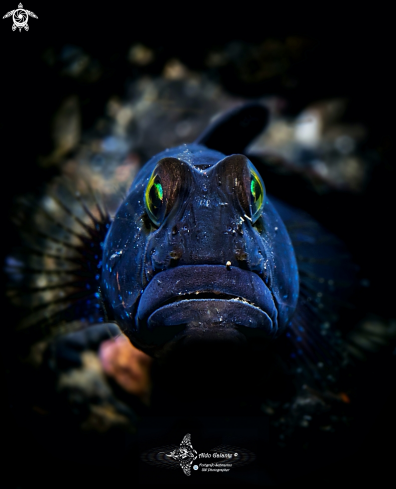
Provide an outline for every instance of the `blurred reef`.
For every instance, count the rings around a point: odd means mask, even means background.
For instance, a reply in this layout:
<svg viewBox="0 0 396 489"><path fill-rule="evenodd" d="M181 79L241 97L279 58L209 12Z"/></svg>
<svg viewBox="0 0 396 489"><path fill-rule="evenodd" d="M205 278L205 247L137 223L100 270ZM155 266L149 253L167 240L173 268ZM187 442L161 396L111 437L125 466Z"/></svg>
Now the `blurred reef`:
<svg viewBox="0 0 396 489"><path fill-rule="evenodd" d="M265 184L269 193L307 211L326 227L342 238L360 267L361 283L364 290L354 312L354 320L374 335L396 325L392 279L396 273L393 236L395 171L394 115L390 106L395 94L391 74L393 52L386 36L341 34L332 36L297 32L266 35L255 41L228 39L216 42L203 38L193 43L123 35L110 43L107 36L91 37L87 35L69 43L67 34L53 38L37 34L44 22L34 7L39 18L28 33L7 32L7 48L2 48L2 63L6 71L2 81L3 94L1 124L3 151L3 258L18 244L18 237L10 218L19 197L37 197L45 184L58 175L71 177L93 175L91 184L109 194L123 182L129 182L147 159L165 148L191 141L221 112L252 99L266 103L271 111L270 127L251 145L250 152L265 162L266 172ZM396 431L394 416L396 404L396 358L389 346L379 356L368 353L357 380L361 406L360 425L367 419L367 433L361 434L361 447L341 461L324 452L324 466L303 476L308 480L336 482L341 476L348 482L380 478L390 473L393 441ZM10 467L17 457L30 458L34 478L44 469L38 455L30 455L36 450L34 438L19 427L17 419L11 422L5 375L2 379L2 424L11 426L3 443L9 453ZM4 330L14 321L5 301L3 320ZM380 349L375 340L367 346L367 351ZM7 343L3 342L4 357L10 354ZM10 487L15 487L10 468ZM360 348L362 339L356 335L356 343ZM106 166L106 175L98 170Z"/></svg>

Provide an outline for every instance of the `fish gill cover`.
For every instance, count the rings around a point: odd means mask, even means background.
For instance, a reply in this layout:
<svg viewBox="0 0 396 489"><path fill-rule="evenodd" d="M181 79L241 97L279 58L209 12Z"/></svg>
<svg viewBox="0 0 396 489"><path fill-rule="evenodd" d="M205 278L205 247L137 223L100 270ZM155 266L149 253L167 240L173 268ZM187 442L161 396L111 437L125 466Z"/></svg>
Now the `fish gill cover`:
<svg viewBox="0 0 396 489"><path fill-rule="evenodd" d="M43 52L43 70L65 82L63 100L53 101L52 142L40 146L37 170L44 185L23 181L12 206L12 219L16 225L5 260L9 317L4 333L10 346L5 353L11 417L34 434L29 441L49 458L48 447L57 452L56 463L104 464L123 473L123 459L137 468L143 482L166 476L148 472L139 455L159 443L169 443L195 428L201 444L214 437L214 443L242 444L256 455L255 466L240 476L257 482L286 480L338 460L330 451L347 455L356 448L368 414L377 411L386 397L386 381L366 383L384 367L393 372L394 327L386 282L379 291L378 267L383 266L370 206L366 203L375 169L382 166L375 130L356 108L359 97L301 93L286 81L294 76L308 84L291 60L312 48L315 39L292 37L253 44L239 42L203 47L201 68L190 66L182 51L164 55L155 45L136 43L128 48L126 61L114 61L78 46L50 47ZM129 73L127 92L101 101L97 91L89 100L86 87L104 87L113 62ZM249 57L262 62L263 72L250 73L245 66ZM285 66L270 63L273 55L288 61ZM291 468L288 476L281 471L285 457ZM382 216L377 210L377 225L384 233ZM247 86L254 90L254 101L247 100ZM96 106L85 113L82 102ZM231 471L223 481L238 476ZM371 200L380 198L378 189Z"/></svg>

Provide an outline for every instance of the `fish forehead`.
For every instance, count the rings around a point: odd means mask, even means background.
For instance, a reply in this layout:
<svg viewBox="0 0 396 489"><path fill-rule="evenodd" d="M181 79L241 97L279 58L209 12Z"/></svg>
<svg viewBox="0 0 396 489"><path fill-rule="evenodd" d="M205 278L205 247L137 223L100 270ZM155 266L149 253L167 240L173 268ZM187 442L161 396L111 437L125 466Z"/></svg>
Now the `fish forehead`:
<svg viewBox="0 0 396 489"><path fill-rule="evenodd" d="M186 215L193 215L196 220L207 221L209 217L213 220L220 219L232 219L227 224L236 225L241 223L240 219L245 213L241 208L235 189L241 176L235 166L235 161L251 164L248 158L243 155L238 154L227 156L220 152L208 148L200 144L192 143L168 149L156 155L147 162L141 170L130 189L128 195L129 204L136 208L138 203L135 197L142 198L139 202L143 205L143 196L150 178L158 164L166 158L176 158L187 169L190 178L182 185L188 190L184 194L184 203L188 206L189 210ZM229 179L227 185L221 185L222 178L233 175L231 184ZM168 221L175 217L172 211L173 216L164 221Z"/></svg>
<svg viewBox="0 0 396 489"><path fill-rule="evenodd" d="M224 153L209 149L202 145L193 143L191 144L186 144L173 148L167 149L151 158L143 167L132 184L129 191L130 193L137 188L149 177L156 166L161 159L171 157L179 159L180 161L189 165L195 174L200 173L200 171L195 167L205 167L210 168L225 157Z"/></svg>

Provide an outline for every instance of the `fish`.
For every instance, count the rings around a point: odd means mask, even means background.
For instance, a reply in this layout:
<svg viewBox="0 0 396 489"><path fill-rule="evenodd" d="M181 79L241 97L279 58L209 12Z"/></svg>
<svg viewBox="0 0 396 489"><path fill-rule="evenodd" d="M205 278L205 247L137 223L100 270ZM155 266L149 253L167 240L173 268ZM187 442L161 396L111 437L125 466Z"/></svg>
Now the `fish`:
<svg viewBox="0 0 396 489"><path fill-rule="evenodd" d="M267 195L263 178L250 160L241 152L264 128L268 121L268 110L262 106L252 103L227 113L194 142L163 151L146 163L134 181L127 196L117 211L103 245L100 292L109 315L134 345L154 357L159 357L174 344L203 340L258 341L272 341L287 333L305 354L314 358L312 332L321 327L322 315L318 312L323 306L321 297L334 291L332 300L343 290L348 290L353 269L349 256L339 241L324 230L308 216ZM313 291L318 311L308 305ZM307 319L307 309L315 318Z"/></svg>
<svg viewBox="0 0 396 489"><path fill-rule="evenodd" d="M40 206L31 211L38 220L27 233L25 249L8 257L9 295L16 306L27 309L15 331L16 342L27 347L29 357L63 373L92 364L93 360L82 352L99 350L103 342L121 335L128 339L127 344L162 364L175 358L177 385L179 391L186 362L215 373L215 381L230 362L248 365L250 356L255 356L255 376L264 377L276 357L283 373L274 390L257 384L262 411L284 421L284 432L292 433L295 427L308 424L313 414L327 412L331 402L348 404L348 395L337 387L336 380L344 367L350 363L347 343L337 328L338 312L347 302L356 281L356 267L342 241L325 229L308 214L281 201L267 192L265 184L265 168L249 159L247 147L268 126L269 110L260 103L252 102L233 109L217 118L194 142L167 149L154 156L141 168L112 216L93 196L90 206L78 193L73 197L80 210L74 212L62 199L62 185L56 194L46 195ZM287 403L281 389L290 384L290 376L294 387ZM238 351L250 352L238 363ZM241 367L241 383L247 377L246 368ZM108 403L116 402L109 393ZM135 416L127 414L135 424Z"/></svg>
<svg viewBox="0 0 396 489"><path fill-rule="evenodd" d="M155 356L161 355L161 350L182 338L212 337L253 336L275 337L283 332L297 305L299 283L297 264L290 237L277 211L266 196L264 183L257 170L246 156L238 154L227 156L222 152L208 148L200 141L166 150L152 158L137 177L127 197L118 210L104 242L101 285L102 294L115 322L137 347ZM243 120L258 117L250 107L250 112L240 116ZM205 137L209 140L216 137L212 134ZM226 148L228 154L233 148Z"/></svg>

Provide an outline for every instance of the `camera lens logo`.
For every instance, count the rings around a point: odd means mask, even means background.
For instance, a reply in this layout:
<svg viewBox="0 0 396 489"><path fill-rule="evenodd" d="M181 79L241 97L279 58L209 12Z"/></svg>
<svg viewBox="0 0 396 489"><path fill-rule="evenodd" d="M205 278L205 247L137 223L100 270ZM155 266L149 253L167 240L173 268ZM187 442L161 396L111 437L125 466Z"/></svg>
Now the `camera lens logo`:
<svg viewBox="0 0 396 489"><path fill-rule="evenodd" d="M12 30L14 31L18 28L20 32L23 27L27 32L29 29L28 22L29 16L38 19L38 17L32 12L23 8L23 5L20 2L17 9L10 11L3 16L3 19L12 16L13 20Z"/></svg>

